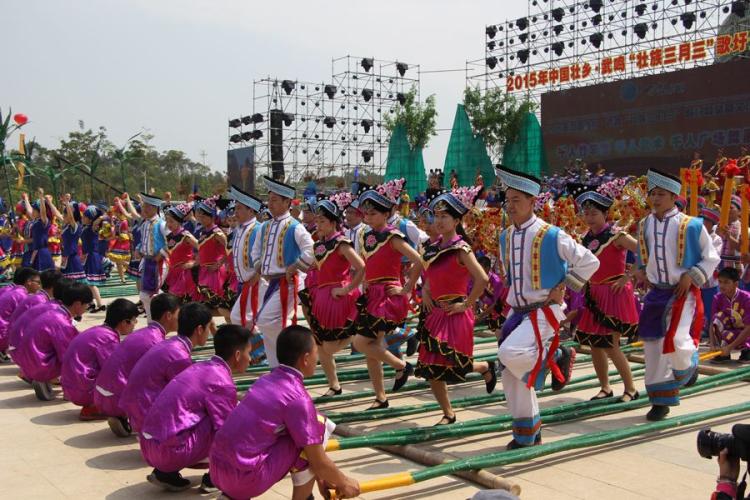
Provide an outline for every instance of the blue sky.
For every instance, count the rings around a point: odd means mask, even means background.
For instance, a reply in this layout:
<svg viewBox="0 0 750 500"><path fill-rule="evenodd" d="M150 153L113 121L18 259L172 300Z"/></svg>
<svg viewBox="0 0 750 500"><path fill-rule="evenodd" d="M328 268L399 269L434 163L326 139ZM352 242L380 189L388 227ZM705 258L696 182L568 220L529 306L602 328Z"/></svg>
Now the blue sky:
<svg viewBox="0 0 750 500"><path fill-rule="evenodd" d="M522 16L526 9L526 0L465 1L429 0L332 1L322 2L287 0L264 2L229 0L74 0L56 1L26 0L22 2L4 2L1 28L6 45L4 52L4 75L0 88L0 107L26 113L32 121L26 133L46 145L54 145L82 119L89 127L106 126L115 144L122 144L129 136L145 127L156 136L152 144L159 149L180 149L199 162L201 150L206 150L207 162L216 170L225 170L227 118L251 110L252 80L268 76L311 81L330 81L331 58L346 55L371 55L384 60L400 60L421 65L422 70L464 68L466 60L483 58L484 25ZM436 94L439 128L449 129L465 83L464 72L422 75L422 95ZM424 154L427 169L442 167L449 135L447 130L434 139Z"/></svg>

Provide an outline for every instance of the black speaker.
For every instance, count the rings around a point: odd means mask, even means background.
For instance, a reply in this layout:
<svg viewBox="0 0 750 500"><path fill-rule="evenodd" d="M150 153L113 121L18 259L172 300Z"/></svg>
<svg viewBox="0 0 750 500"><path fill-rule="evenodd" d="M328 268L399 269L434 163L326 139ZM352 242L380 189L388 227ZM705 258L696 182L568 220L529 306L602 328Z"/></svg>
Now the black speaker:
<svg viewBox="0 0 750 500"><path fill-rule="evenodd" d="M277 180L283 181L285 177L283 162L283 111L275 109L270 111L270 117L269 121L270 127L270 153L272 177Z"/></svg>

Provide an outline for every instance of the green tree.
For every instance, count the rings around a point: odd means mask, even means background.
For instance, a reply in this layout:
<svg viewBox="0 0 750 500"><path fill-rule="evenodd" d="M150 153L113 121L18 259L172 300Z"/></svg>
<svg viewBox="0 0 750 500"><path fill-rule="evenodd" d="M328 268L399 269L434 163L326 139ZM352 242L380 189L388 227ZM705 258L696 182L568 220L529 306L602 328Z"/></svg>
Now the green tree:
<svg viewBox="0 0 750 500"><path fill-rule="evenodd" d="M405 96L404 104L397 106L395 116L387 115L385 119L385 127L391 134L397 125L403 124L406 130L408 140L412 149L417 149L426 147L432 137L436 135L436 124L437 112L435 108L435 96L431 95L425 100L424 104L420 104L417 100L417 92L414 86Z"/></svg>
<svg viewBox="0 0 750 500"><path fill-rule="evenodd" d="M482 93L479 88L467 87L464 92L464 105L475 133L481 135L488 146L493 160L501 160L505 145L517 139L522 126L524 117L530 112L536 111L537 105L527 99L519 100L513 95L498 88L490 89Z"/></svg>

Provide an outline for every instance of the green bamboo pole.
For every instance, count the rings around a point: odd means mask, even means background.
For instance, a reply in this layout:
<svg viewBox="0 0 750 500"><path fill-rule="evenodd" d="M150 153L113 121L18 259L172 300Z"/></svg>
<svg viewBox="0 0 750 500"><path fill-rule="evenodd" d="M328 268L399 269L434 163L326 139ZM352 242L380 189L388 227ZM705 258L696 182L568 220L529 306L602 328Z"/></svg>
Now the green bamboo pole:
<svg viewBox="0 0 750 500"><path fill-rule="evenodd" d="M328 451L365 447L412 444L427 441L471 436L486 433L506 431L512 429L512 416L508 414L482 418L451 425L432 427L423 427L415 429L400 429L329 441ZM554 423L558 423L623 411L629 409L615 398L609 398L601 400L577 402L541 409L540 414L545 425ZM750 368L699 379L693 387L681 389L681 397L686 397L722 385L739 381L750 376ZM648 398L641 398L633 408L639 408L650 405Z"/></svg>
<svg viewBox="0 0 750 500"><path fill-rule="evenodd" d="M441 409L439 404L431 402L422 404L375 410L337 413L326 413L327 417L337 423L348 423L372 420L386 419L422 413ZM598 377L594 374L573 379L560 391L551 391L551 384L545 385L542 391L538 391L538 396L543 397L553 394L558 394L598 387L599 381L585 383ZM464 408L506 401L504 392L497 392L489 395L477 396L458 399L451 401L452 408ZM644 366L633 369L633 374L638 374L645 370Z"/></svg>
<svg viewBox="0 0 750 500"><path fill-rule="evenodd" d="M363 493L406 486L431 479L463 471L484 469L517 463L552 454L570 450L602 445L656 432L684 426L728 415L750 411L750 401L740 404L674 417L661 421L642 424L612 431L604 431L582 435L545 444L508 451L499 452L456 460L411 473L401 473L370 481L360 483L360 491ZM627 403L623 403L621 407L637 408L643 401L637 400Z"/></svg>

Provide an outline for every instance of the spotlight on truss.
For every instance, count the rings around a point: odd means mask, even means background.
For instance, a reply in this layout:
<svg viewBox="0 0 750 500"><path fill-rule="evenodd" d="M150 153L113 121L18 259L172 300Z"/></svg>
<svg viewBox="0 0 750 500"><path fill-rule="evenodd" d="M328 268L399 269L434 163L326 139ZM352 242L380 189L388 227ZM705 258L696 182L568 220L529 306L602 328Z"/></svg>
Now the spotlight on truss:
<svg viewBox="0 0 750 500"><path fill-rule="evenodd" d="M406 95L400 92L396 95L398 102L402 105L404 105L406 100Z"/></svg>
<svg viewBox="0 0 750 500"><path fill-rule="evenodd" d="M647 8L647 6L645 3L641 3L637 5L636 4L635 10L638 16L642 16L645 12Z"/></svg>
<svg viewBox="0 0 750 500"><path fill-rule="evenodd" d="M256 113L251 116L252 123L259 123L263 122L263 115L259 113Z"/></svg>
<svg viewBox="0 0 750 500"><path fill-rule="evenodd" d="M254 130L253 132L252 130L251 136L253 140L257 140L263 137L263 132L260 130Z"/></svg>
<svg viewBox="0 0 750 500"><path fill-rule="evenodd" d="M229 127L233 128L237 128L240 127L241 123L242 123L241 120L236 118L237 119L233 119L229 120Z"/></svg>
<svg viewBox="0 0 750 500"><path fill-rule="evenodd" d="M732 14L733 14L741 18L745 17L747 9L747 5L745 0L736 0L732 2L731 10Z"/></svg>
<svg viewBox="0 0 750 500"><path fill-rule="evenodd" d="M252 138L252 132L248 131L247 132L243 132L241 135L242 140L245 141L250 141Z"/></svg>
<svg viewBox="0 0 750 500"><path fill-rule="evenodd" d="M691 12L686 12L680 15L680 19L684 28L689 30L691 29L696 19L695 13Z"/></svg>
<svg viewBox="0 0 750 500"><path fill-rule="evenodd" d="M494 39L497 33L497 27L494 25L489 25L491 26L487 26L485 31L487 36L491 39Z"/></svg>
<svg viewBox="0 0 750 500"><path fill-rule="evenodd" d="M590 8L594 11L594 12L599 13L603 6L604 2L604 0L590 0L589 3Z"/></svg>
<svg viewBox="0 0 750 500"><path fill-rule="evenodd" d="M515 25L520 31L524 31L528 26L528 19L524 17L523 17L516 20Z"/></svg>
<svg viewBox="0 0 750 500"><path fill-rule="evenodd" d="M239 134L234 134L230 136L229 140L233 143L238 143L242 141L241 135Z"/></svg>
<svg viewBox="0 0 750 500"><path fill-rule="evenodd" d="M289 126L291 125L295 118L295 115L291 113L282 113L282 118L284 125Z"/></svg>
<svg viewBox="0 0 750 500"><path fill-rule="evenodd" d="M281 86L287 95L290 95L293 90L294 90L295 86L295 82L290 80L283 80Z"/></svg>
<svg viewBox="0 0 750 500"><path fill-rule="evenodd" d="M365 163L369 162L372 159L373 155L373 151L371 150L363 150L361 153L362 158Z"/></svg>
<svg viewBox="0 0 750 500"><path fill-rule="evenodd" d="M527 49L522 49L517 52L517 56L519 59L521 63L526 63L528 59L529 55L529 50Z"/></svg>
<svg viewBox="0 0 750 500"><path fill-rule="evenodd" d="M560 7L557 7L551 11L552 16L555 21L559 23L560 22L561 22L564 16L564 9Z"/></svg>
<svg viewBox="0 0 750 500"><path fill-rule="evenodd" d="M365 133L369 133L370 130L373 125L373 124L372 120L368 119L362 119L360 123L363 128L365 131Z"/></svg>
<svg viewBox="0 0 750 500"><path fill-rule="evenodd" d="M600 47L604 37L603 37L602 33L594 33L589 36L589 40L596 48Z"/></svg>
<svg viewBox="0 0 750 500"><path fill-rule="evenodd" d="M324 93L327 95L329 99L333 99L336 93L337 89L336 85L329 84L324 86Z"/></svg>
<svg viewBox="0 0 750 500"><path fill-rule="evenodd" d="M639 23L634 26L633 32L641 39L644 39L647 33L648 29L648 25L645 23Z"/></svg>
<svg viewBox="0 0 750 500"><path fill-rule="evenodd" d="M369 72L372 67L373 67L373 62L374 64L373 58L363 58L360 63L365 72Z"/></svg>
<svg viewBox="0 0 750 500"><path fill-rule="evenodd" d="M363 89L361 94L365 102L369 102L373 95L373 90L371 89L367 88Z"/></svg>
<svg viewBox="0 0 750 500"><path fill-rule="evenodd" d="M497 63L498 62L497 57L493 56L486 58L486 64L490 69L494 69L496 67Z"/></svg>
<svg viewBox="0 0 750 500"><path fill-rule="evenodd" d="M551 45L551 48L555 53L558 56L562 55L564 48L564 43L562 42L556 42Z"/></svg>
<svg viewBox="0 0 750 500"><path fill-rule="evenodd" d="M248 115L249 116L243 116L241 119L241 123L244 125L250 125L252 122L252 117Z"/></svg>
<svg viewBox="0 0 750 500"><path fill-rule="evenodd" d="M396 68L399 74L403 77L408 69L409 68L408 64L399 62L396 63Z"/></svg>
<svg viewBox="0 0 750 500"><path fill-rule="evenodd" d="M330 129L333 128L334 124L336 123L336 119L333 117L328 116L324 118L323 122L326 126L326 127Z"/></svg>

